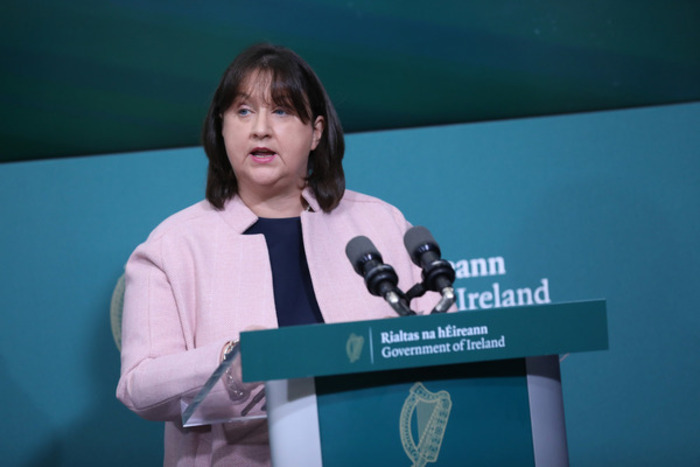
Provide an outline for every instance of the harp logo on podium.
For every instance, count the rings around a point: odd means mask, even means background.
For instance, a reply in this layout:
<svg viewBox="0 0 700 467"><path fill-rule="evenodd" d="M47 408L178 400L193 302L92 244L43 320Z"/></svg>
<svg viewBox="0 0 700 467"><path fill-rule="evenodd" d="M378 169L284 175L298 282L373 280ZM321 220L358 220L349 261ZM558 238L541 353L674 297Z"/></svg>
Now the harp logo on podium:
<svg viewBox="0 0 700 467"><path fill-rule="evenodd" d="M415 467L424 466L429 462L436 462L438 457L450 414L452 403L449 392L443 390L436 393L431 392L420 382L416 382L411 388L402 408L399 424L401 441L405 452ZM416 420L418 441L416 441L411 427L414 414Z"/></svg>
<svg viewBox="0 0 700 467"><path fill-rule="evenodd" d="M351 333L346 343L346 352L349 359L350 363L353 363L360 359L364 343L364 337Z"/></svg>

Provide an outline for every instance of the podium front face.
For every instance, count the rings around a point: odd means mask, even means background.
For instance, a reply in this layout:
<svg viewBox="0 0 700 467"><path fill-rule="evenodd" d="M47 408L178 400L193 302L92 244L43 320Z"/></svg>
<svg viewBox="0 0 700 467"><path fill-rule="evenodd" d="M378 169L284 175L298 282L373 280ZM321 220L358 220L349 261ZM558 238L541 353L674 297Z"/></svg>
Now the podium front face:
<svg viewBox="0 0 700 467"><path fill-rule="evenodd" d="M396 370L375 374L369 373L317 378L318 415L324 466L377 465L424 465L429 462L438 465L505 465L534 466L534 453L525 363L524 358L497 362L470 363L427 368Z"/></svg>
<svg viewBox="0 0 700 467"><path fill-rule="evenodd" d="M241 334L244 380L278 380L267 382L271 444L275 466L436 465L568 465L562 397L557 354L608 348L605 303L600 301L483 312L456 313L349 323L303 326ZM312 455L307 460L294 457L305 450ZM288 436L293 443L277 443ZM306 423L296 420L305 413ZM287 430L278 430L278 425L287 425Z"/></svg>

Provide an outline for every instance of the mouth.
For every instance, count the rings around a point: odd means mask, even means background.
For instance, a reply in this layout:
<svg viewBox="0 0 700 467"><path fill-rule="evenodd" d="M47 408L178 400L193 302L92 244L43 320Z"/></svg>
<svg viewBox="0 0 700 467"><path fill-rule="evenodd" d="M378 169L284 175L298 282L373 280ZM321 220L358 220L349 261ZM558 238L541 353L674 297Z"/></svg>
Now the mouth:
<svg viewBox="0 0 700 467"><path fill-rule="evenodd" d="M256 161L263 162L267 162L272 160L277 155L275 151L265 147L256 147L250 152L250 156L252 156Z"/></svg>

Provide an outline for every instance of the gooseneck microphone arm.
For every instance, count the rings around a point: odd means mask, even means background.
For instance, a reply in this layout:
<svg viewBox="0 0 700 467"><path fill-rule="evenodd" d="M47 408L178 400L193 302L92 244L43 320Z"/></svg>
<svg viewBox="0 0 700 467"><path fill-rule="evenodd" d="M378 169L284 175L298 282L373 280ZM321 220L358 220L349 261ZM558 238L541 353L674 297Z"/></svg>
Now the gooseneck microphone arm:
<svg viewBox="0 0 700 467"><path fill-rule="evenodd" d="M372 242L366 236L357 236L346 245L346 254L356 272L364 278L367 288L371 294L383 297L399 315L404 316L416 314L409 307L404 293L397 287L398 277L392 266L383 263L381 255Z"/></svg>
<svg viewBox="0 0 700 467"><path fill-rule="evenodd" d="M455 279L455 271L449 262L441 258L440 248L426 227L416 226L408 230L404 236L404 244L413 262L422 269L423 282L421 284L423 291L428 290L439 292L442 297L431 313L439 313L446 312L454 303L456 299L454 289L452 285Z"/></svg>

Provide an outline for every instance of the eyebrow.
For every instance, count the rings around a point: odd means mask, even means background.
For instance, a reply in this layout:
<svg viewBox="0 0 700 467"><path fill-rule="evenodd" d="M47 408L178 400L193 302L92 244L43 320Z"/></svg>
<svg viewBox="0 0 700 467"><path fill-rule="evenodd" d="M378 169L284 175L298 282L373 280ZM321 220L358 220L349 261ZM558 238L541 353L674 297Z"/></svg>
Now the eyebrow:
<svg viewBox="0 0 700 467"><path fill-rule="evenodd" d="M264 99L264 102L269 105L271 104L276 106L280 106L298 113L291 96L286 93L276 99L272 96L269 95L270 99ZM252 98L252 94L245 92L238 92L230 104L233 105L242 100L244 101Z"/></svg>

